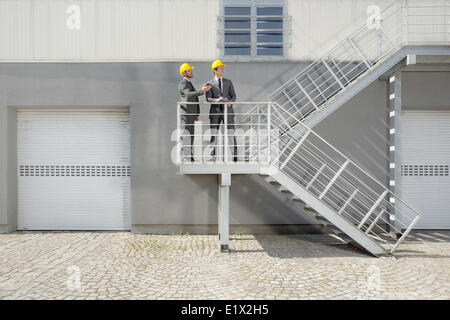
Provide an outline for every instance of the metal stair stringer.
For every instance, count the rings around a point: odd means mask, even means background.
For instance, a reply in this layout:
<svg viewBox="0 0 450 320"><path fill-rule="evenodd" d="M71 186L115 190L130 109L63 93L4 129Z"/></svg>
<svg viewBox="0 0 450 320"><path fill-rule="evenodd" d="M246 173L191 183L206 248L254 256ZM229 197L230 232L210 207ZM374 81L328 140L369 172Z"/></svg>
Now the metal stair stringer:
<svg viewBox="0 0 450 320"><path fill-rule="evenodd" d="M363 248L373 255L376 256L386 255L388 251L370 237L363 232L362 232L337 213L315 196L301 186L296 183L286 175L279 170L275 170L276 172L270 175L272 178L310 206L322 216L329 221Z"/></svg>

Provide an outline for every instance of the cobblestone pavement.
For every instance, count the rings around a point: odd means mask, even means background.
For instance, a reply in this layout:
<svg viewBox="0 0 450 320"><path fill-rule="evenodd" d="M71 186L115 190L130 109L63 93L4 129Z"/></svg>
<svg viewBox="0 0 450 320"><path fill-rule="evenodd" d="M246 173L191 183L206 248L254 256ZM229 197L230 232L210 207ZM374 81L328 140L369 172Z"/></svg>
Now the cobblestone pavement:
<svg viewBox="0 0 450 320"><path fill-rule="evenodd" d="M229 253L218 253L218 237L203 235L147 235L122 232L21 232L0 235L0 299L270 299L450 299L450 231L417 233L399 249L395 258L389 257L375 258L349 247L330 235L236 235L231 237Z"/></svg>

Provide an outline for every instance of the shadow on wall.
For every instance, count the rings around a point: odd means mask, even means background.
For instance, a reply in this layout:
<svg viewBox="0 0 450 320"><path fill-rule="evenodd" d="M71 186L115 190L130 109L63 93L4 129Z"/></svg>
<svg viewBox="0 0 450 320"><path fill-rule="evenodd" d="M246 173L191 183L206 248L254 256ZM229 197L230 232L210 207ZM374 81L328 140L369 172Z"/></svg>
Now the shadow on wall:
<svg viewBox="0 0 450 320"><path fill-rule="evenodd" d="M227 71L224 77L231 79L234 83L239 102L240 101L251 101L258 102L269 101L271 94L304 68L309 65L309 62L305 63L276 63L277 69L274 73L264 72L259 75L259 79L255 81L255 77L258 73L249 69L258 69L262 70L267 69L266 63L258 62L254 62L250 64L240 63L228 63ZM244 87L244 90L239 90L240 87Z"/></svg>
<svg viewBox="0 0 450 320"><path fill-rule="evenodd" d="M234 175L230 191L230 223L235 224L257 223L276 224L317 224L317 222L308 218L300 207L288 199L288 195L278 191L276 186L271 185L265 181L263 176L253 175ZM246 221L240 217L239 212L241 211L250 212L252 216L248 215L244 218L254 218L254 221Z"/></svg>
<svg viewBox="0 0 450 320"><path fill-rule="evenodd" d="M183 214L186 216L182 218L188 221L204 221L205 215L207 219L206 224L217 224L218 188L217 184L211 187L211 180L216 179L216 176L206 175L184 175L193 183L194 183L201 192L186 193L189 197L193 195L190 207L186 207ZM207 213L208 212L214 212L217 214L204 214L205 209ZM168 201L172 201L169 198Z"/></svg>

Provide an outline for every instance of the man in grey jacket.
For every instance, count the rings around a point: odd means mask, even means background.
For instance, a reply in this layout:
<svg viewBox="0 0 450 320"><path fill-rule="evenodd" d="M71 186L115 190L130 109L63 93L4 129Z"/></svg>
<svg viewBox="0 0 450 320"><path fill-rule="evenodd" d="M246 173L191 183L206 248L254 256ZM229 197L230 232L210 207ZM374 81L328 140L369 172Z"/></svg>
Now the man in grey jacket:
<svg viewBox="0 0 450 320"><path fill-rule="evenodd" d="M211 89L211 86L203 85L201 90L196 90L191 81L193 77L193 71L194 67L186 63L180 66L180 74L184 78L179 82L178 89L181 101L182 102L199 102L198 96L200 96L207 92ZM197 121L200 113L200 108L198 104L189 104L185 105L181 105L181 107L186 113L182 116L182 120L184 124L184 130L188 131L191 137L189 147L186 149L190 150L191 162L194 162L194 129L195 121ZM183 143L184 146L184 140Z"/></svg>
<svg viewBox="0 0 450 320"><path fill-rule="evenodd" d="M206 100L209 102L219 102L221 101L236 102L236 95L233 84L231 80L223 78L224 70L225 65L219 60L215 60L212 65L212 69L215 77L206 84L211 86L211 90L206 93ZM212 104L210 108L210 112L209 116L210 120L211 136L211 142L212 150L211 155L214 160L216 156L217 138L220 123L224 123L224 104ZM227 126L229 146L232 148L233 160L237 162L237 145L234 133L235 126L234 125L234 111L231 103L226 104L227 110Z"/></svg>

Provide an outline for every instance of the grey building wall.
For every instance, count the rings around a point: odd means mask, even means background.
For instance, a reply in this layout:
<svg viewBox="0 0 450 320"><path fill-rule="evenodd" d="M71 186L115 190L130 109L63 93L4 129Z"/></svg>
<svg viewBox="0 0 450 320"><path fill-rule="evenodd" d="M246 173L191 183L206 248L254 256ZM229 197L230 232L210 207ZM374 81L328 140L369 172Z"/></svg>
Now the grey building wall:
<svg viewBox="0 0 450 320"><path fill-rule="evenodd" d="M422 109L433 108L450 108L450 71L408 71L402 73L402 88L403 108L418 108ZM438 65L434 65L434 69L438 68ZM442 69L446 66L448 67L448 65L442 65Z"/></svg>
<svg viewBox="0 0 450 320"><path fill-rule="evenodd" d="M0 230L9 231L16 229L16 200L15 111L11 106L33 106L37 107L58 106L118 106L131 105L131 194L132 230L136 232L154 232L171 233L181 229L192 232L215 232L217 220L217 177L213 175L182 176L177 174L177 169L170 159L170 153L174 145L170 138L176 124L175 104L178 99L176 89L179 80L178 63L1 63L0 71ZM376 175L381 181L385 181L385 135L386 104L385 83L378 80L316 127L317 131L343 151ZM261 231L280 230L279 225L298 225L315 223L286 201L286 196L280 194L259 176L237 175L232 178L230 213L230 223L240 225L244 228L259 226ZM233 80L237 91L238 100L256 101L267 99L268 94L299 70L301 65L288 62L256 63L229 63L224 76ZM204 81L212 77L210 63L193 63L197 88ZM315 231L313 227L304 231ZM261 225L272 225L267 228Z"/></svg>

